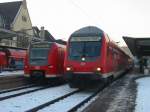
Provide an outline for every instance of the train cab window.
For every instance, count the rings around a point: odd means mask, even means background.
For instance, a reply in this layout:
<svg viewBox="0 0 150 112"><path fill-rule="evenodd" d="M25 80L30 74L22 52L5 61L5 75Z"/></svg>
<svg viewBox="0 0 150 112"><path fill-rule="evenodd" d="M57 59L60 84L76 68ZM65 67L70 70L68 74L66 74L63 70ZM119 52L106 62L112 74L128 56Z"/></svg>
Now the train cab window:
<svg viewBox="0 0 150 112"><path fill-rule="evenodd" d="M84 37L81 37L80 40L77 36L76 39L72 39L72 41L68 44L70 44L69 51L69 58L75 60L79 60L83 57L85 57L87 61L95 60L96 58L100 56L101 46L101 40L99 40L95 38L97 40L93 41L91 38L91 36L89 39Z"/></svg>
<svg viewBox="0 0 150 112"><path fill-rule="evenodd" d="M30 64L33 65L37 65L35 64L39 65L37 64L43 64L41 65L47 64L48 53L49 49L47 48L32 48L30 51Z"/></svg>
<svg viewBox="0 0 150 112"><path fill-rule="evenodd" d="M29 52L30 62L31 65L47 65L48 63L47 59L48 61L48 54L51 48L52 44L50 43L43 43L45 42L41 43L31 44Z"/></svg>
<svg viewBox="0 0 150 112"><path fill-rule="evenodd" d="M83 46L84 48L84 43L82 42L73 42L71 43L70 44L70 49L69 47L70 51L69 49L70 53L69 51L70 58L81 57L82 56Z"/></svg>
<svg viewBox="0 0 150 112"><path fill-rule="evenodd" d="M100 54L100 44L97 42L89 42L85 44L85 48L86 46L85 51L85 56L89 57L93 57L101 55Z"/></svg>
<svg viewBox="0 0 150 112"><path fill-rule="evenodd" d="M48 61L48 54L51 48L52 44L50 43L39 43L37 44L32 44L30 47L29 54L30 60L30 64L33 65L47 65L48 63L47 59Z"/></svg>

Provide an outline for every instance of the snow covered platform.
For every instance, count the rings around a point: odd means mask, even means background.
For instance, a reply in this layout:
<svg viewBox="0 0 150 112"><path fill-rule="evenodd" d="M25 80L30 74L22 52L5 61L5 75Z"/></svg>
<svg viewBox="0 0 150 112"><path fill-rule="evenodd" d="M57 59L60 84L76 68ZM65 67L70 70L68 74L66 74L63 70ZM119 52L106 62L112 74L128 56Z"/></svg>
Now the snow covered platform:
<svg viewBox="0 0 150 112"><path fill-rule="evenodd" d="M107 88L105 89L99 94L97 99L86 108L85 108L83 112L148 112L148 108L150 107L149 98L150 100L150 79L150 75L136 74L128 73L130 74L128 74L122 78L113 83Z"/></svg>
<svg viewBox="0 0 150 112"><path fill-rule="evenodd" d="M150 95L150 77L146 77L148 76L141 78L140 78L136 80L137 86L137 94L136 103L135 112L148 112L150 107L150 101L149 103Z"/></svg>
<svg viewBox="0 0 150 112"><path fill-rule="evenodd" d="M11 76L23 76L24 72L25 71L19 70L17 71L4 71L0 73L0 79L1 77L5 77L8 76L6 77Z"/></svg>
<svg viewBox="0 0 150 112"><path fill-rule="evenodd" d="M8 89L17 87L29 84L30 82L30 80L26 79L23 74L25 73L22 71L2 71L4 72L0 73L0 90Z"/></svg>

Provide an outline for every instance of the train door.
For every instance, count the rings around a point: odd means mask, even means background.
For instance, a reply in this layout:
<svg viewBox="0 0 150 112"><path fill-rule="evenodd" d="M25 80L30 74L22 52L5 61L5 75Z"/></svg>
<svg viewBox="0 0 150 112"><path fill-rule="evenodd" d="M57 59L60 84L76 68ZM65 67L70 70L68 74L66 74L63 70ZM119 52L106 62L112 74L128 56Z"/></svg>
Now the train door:
<svg viewBox="0 0 150 112"><path fill-rule="evenodd" d="M107 51L108 49L107 54L107 59L108 57L107 61L108 59L107 64L107 69L108 71L106 72L112 72L113 68L113 54L112 47L113 46L109 45Z"/></svg>
<svg viewBox="0 0 150 112"><path fill-rule="evenodd" d="M117 51L114 47L113 50L113 59L114 71L116 71L117 73L118 69L118 64Z"/></svg>
<svg viewBox="0 0 150 112"><path fill-rule="evenodd" d="M62 51L60 47L58 49L58 62L57 60L58 64L58 73L61 73L62 69L62 58L61 60L62 56Z"/></svg>

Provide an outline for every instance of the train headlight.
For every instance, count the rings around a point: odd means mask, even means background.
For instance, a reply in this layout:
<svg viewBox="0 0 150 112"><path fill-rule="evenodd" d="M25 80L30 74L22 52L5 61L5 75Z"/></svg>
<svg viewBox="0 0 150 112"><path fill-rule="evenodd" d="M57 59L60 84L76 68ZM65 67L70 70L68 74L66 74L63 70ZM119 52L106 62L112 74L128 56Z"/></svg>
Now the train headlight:
<svg viewBox="0 0 150 112"><path fill-rule="evenodd" d="M52 65L48 65L49 70L50 68L54 68L53 67Z"/></svg>
<svg viewBox="0 0 150 112"><path fill-rule="evenodd" d="M85 61L85 57L82 57L81 60L84 61Z"/></svg>
<svg viewBox="0 0 150 112"><path fill-rule="evenodd" d="M97 70L95 71L101 71L101 68L99 67L95 69Z"/></svg>
<svg viewBox="0 0 150 112"><path fill-rule="evenodd" d="M66 67L66 71L70 71L72 69L70 67Z"/></svg>

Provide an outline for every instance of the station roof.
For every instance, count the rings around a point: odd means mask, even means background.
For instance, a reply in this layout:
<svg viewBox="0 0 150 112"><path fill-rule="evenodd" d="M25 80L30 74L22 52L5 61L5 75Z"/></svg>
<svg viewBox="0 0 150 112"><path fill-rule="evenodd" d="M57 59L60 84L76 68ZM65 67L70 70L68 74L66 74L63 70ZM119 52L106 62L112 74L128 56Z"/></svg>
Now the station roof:
<svg viewBox="0 0 150 112"><path fill-rule="evenodd" d="M1 28L0 29L0 39L12 39L14 37L30 37L34 40L40 41L43 40L39 38L31 35L29 35L25 33L16 32L14 31Z"/></svg>
<svg viewBox="0 0 150 112"><path fill-rule="evenodd" d="M148 38L139 38L129 37L123 36L123 38L131 52L134 56L150 56L150 37Z"/></svg>
<svg viewBox="0 0 150 112"><path fill-rule="evenodd" d="M17 33L6 29L0 28L0 38L6 38L4 39L8 38L11 38L17 35Z"/></svg>

